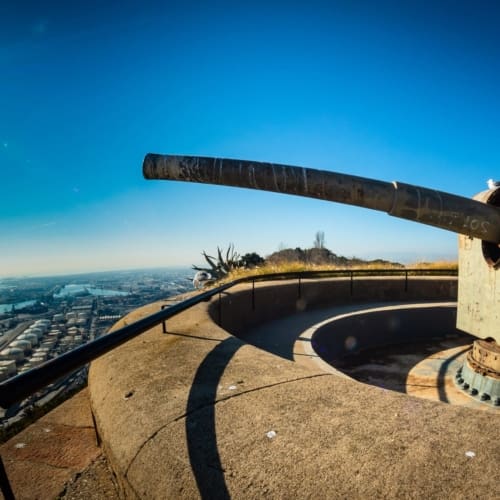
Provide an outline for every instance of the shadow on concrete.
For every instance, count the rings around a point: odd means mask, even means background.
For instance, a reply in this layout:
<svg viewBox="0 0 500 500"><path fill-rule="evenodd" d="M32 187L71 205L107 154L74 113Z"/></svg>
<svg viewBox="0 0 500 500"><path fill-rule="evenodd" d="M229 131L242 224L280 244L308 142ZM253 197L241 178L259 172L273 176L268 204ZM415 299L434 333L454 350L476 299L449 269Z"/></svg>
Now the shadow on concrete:
<svg viewBox="0 0 500 500"><path fill-rule="evenodd" d="M237 334L237 337L249 344L276 355L289 360L294 360L294 345L297 340L301 340L309 342L309 339L302 339L301 334L310 326L325 320L329 318L333 315L346 313L357 309L361 309L362 306L345 305L331 308L312 310L296 313L287 317L272 321L266 323Z"/></svg>
<svg viewBox="0 0 500 500"><path fill-rule="evenodd" d="M438 386L439 400L445 402L450 402L446 394L445 385L445 377L449 367L453 361L462 356L465 352L469 350L470 344L468 345L445 361L441 366L438 373ZM467 339L470 341L471 339Z"/></svg>
<svg viewBox="0 0 500 500"><path fill-rule="evenodd" d="M296 342L311 342L316 355L324 361L354 379L364 383L407 394L408 376L415 366L428 357L451 347L464 346L465 352L474 338L455 329L456 306L439 306L429 303L430 308L412 309L405 308L388 311L378 311L365 315L352 315L340 320L329 322L329 318L367 308L362 304L308 311L263 324L238 334L239 338L259 348L292 361L298 357L314 357L309 353L293 353ZM448 367L461 353L437 364L433 385L428 385L426 380L412 382L411 387L434 387L437 381L440 401L448 402L444 381ZM323 322L323 326L319 327L310 339L301 335L307 328ZM375 308L385 304L370 304L369 308Z"/></svg>
<svg viewBox="0 0 500 500"><path fill-rule="evenodd" d="M407 394L407 387L437 387L440 402L450 402L446 396L445 377L449 367L453 362L457 358L470 347L471 337L466 334L458 334L438 339L413 343L408 343L369 349L346 357L340 360L331 362L333 366L357 381L383 388ZM433 378L435 382L429 384L424 380L418 384L413 378L409 385L408 378L414 367L424 360L444 350L455 346L465 346L458 353L445 360L436 359L434 363L436 370Z"/></svg>
<svg viewBox="0 0 500 500"><path fill-rule="evenodd" d="M223 373L231 359L237 351L243 344L240 340L233 337L221 342L209 352L199 366L192 383L188 399L185 424L189 459L201 498L226 500L230 498L225 480L223 467L221 461L217 444L215 412L215 404L217 400L217 390Z"/></svg>

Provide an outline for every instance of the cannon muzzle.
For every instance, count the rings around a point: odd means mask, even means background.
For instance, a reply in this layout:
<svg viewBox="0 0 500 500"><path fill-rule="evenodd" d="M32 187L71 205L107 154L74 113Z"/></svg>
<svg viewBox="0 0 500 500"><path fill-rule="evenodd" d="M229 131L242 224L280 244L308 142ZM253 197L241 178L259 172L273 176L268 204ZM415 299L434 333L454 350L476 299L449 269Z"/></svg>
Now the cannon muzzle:
<svg viewBox="0 0 500 500"><path fill-rule="evenodd" d="M143 174L146 179L161 179L214 184L263 190L315 198L363 207L386 212L393 216L418 222L473 237L496 244L500 243L500 208L478 201L431 189L395 182L387 182L333 172L286 165L220 158L147 154L143 164Z"/></svg>

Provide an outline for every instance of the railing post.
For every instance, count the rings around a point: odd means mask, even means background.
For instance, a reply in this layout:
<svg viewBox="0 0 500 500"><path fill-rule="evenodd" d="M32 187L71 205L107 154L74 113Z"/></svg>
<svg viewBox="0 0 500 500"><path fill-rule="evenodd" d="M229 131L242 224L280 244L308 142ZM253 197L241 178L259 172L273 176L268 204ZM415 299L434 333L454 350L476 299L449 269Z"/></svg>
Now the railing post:
<svg viewBox="0 0 500 500"><path fill-rule="evenodd" d="M162 323L162 333L166 334L167 332L166 320L163 320ZM161 310L165 310L164 309L169 306L165 304L164 304L161 306Z"/></svg>
<svg viewBox="0 0 500 500"><path fill-rule="evenodd" d="M0 457L0 488L4 496L5 500L16 500L10 484L1 456Z"/></svg>
<svg viewBox="0 0 500 500"><path fill-rule="evenodd" d="M301 279L299 276L298 281L298 297L300 300L301 296Z"/></svg>
<svg viewBox="0 0 500 500"><path fill-rule="evenodd" d="M252 279L252 310L255 310L255 279Z"/></svg>
<svg viewBox="0 0 500 500"><path fill-rule="evenodd" d="M408 290L408 270L405 270L405 287L404 291L407 292Z"/></svg>
<svg viewBox="0 0 500 500"><path fill-rule="evenodd" d="M350 294L352 297L353 293L353 274L354 274L352 270L350 272Z"/></svg>
<svg viewBox="0 0 500 500"><path fill-rule="evenodd" d="M221 298L222 293L219 290L218 297L218 318L219 326L221 326L222 313L222 309Z"/></svg>

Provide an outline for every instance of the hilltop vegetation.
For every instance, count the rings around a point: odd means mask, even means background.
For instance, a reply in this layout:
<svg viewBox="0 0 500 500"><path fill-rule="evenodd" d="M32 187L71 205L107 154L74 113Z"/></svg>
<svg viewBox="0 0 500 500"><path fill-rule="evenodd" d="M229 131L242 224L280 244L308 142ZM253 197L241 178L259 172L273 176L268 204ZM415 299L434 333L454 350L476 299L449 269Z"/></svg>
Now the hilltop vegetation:
<svg viewBox="0 0 500 500"><path fill-rule="evenodd" d="M349 258L337 255L327 248L314 248L304 249L298 247L294 249L283 249L273 253L264 259L267 265L286 265L292 263L298 263L313 267L320 266L332 266L338 268L342 268L370 266L404 268L402 264L381 259L369 260L365 260L355 257Z"/></svg>
<svg viewBox="0 0 500 500"><path fill-rule="evenodd" d="M365 260L358 258L349 258L337 255L327 248L314 248L303 249L298 247L294 249L283 249L273 253L264 259L257 252L248 253L241 257L234 250L232 243L225 252L217 247L217 257L208 255L205 251L201 253L209 266L203 267L192 265L194 270L207 272L216 281L229 277L235 277L255 273L260 274L280 272L293 272L320 269L333 269L366 268L372 269L383 268L393 268L397 269L404 268L402 264L381 259Z"/></svg>
<svg viewBox="0 0 500 500"><path fill-rule="evenodd" d="M325 237L323 231L317 231L312 248L283 248L263 258L258 253L254 252L241 256L234 250L234 245L230 244L225 252L217 247L217 257L210 256L205 251L201 253L209 266L205 267L192 266L195 270L209 272L215 282L226 278L233 279L237 277L253 274L262 274L282 272L296 272L312 270L372 269L435 269L458 270L458 265L456 261L420 262L408 265L382 259L365 260L357 257L347 257L336 254L329 249L325 247Z"/></svg>

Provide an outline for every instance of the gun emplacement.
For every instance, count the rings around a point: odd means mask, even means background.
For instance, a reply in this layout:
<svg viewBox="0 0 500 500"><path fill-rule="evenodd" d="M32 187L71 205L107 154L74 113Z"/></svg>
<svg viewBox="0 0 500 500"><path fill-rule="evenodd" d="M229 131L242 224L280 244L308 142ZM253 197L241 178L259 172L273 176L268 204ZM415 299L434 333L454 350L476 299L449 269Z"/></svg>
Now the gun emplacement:
<svg viewBox="0 0 500 500"><path fill-rule="evenodd" d="M358 206L385 212L392 216L414 221L473 237L496 244L500 243L500 208L471 199L435 190L397 182L387 182L339 173L287 165L221 158L148 154L143 161L143 174L146 179L161 179L213 184L262 190L314 198Z"/></svg>

